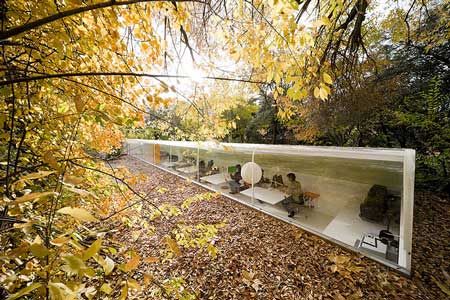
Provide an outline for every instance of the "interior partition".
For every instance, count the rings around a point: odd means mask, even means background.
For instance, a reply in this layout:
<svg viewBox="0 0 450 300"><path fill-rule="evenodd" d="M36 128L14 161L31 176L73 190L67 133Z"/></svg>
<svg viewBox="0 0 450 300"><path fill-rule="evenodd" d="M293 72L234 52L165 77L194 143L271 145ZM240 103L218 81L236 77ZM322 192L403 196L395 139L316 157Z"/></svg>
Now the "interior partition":
<svg viewBox="0 0 450 300"><path fill-rule="evenodd" d="M126 148L129 154L133 156L203 185L228 197L307 230L347 248L354 250L407 274L411 271L412 231L415 151L410 149L388 149L271 145L201 142L156 141L128 139ZM243 181L240 170L248 162L255 162L263 173L262 178L253 184ZM293 197L287 193L297 194L289 186L296 186L300 191L299 196Z"/></svg>

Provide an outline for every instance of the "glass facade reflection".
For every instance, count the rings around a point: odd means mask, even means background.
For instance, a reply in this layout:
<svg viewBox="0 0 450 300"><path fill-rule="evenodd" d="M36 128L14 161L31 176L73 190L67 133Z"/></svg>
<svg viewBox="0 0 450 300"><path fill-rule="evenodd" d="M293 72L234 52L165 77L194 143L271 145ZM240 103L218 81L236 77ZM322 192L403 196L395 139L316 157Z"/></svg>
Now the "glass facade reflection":
<svg viewBox="0 0 450 300"><path fill-rule="evenodd" d="M141 140L129 139L126 146L128 154L192 180L242 203L303 228L329 240L358 252L406 273L411 270L412 215L413 205L415 151L410 149L379 149L246 144L238 144L207 142L186 142ZM243 181L240 170L246 162L254 162L263 170L262 179L252 184Z"/></svg>

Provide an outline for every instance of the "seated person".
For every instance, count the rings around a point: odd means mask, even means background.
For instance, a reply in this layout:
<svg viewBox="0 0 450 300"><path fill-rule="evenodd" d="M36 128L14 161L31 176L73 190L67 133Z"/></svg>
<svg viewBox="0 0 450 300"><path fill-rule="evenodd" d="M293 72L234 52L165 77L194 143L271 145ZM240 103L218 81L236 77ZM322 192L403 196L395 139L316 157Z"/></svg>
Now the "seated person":
<svg viewBox="0 0 450 300"><path fill-rule="evenodd" d="M271 182L269 178L264 177L264 171L262 168L262 174L261 178L258 183L255 184L255 186L266 188L268 188Z"/></svg>
<svg viewBox="0 0 450 300"><path fill-rule="evenodd" d="M284 186L283 181L282 175L279 175L275 174L272 179L272 182L271 187L274 188L279 188L283 186Z"/></svg>
<svg viewBox="0 0 450 300"><path fill-rule="evenodd" d="M242 179L241 172L241 165L239 164L238 163L235 167L236 170L231 176L234 181L239 183Z"/></svg>
<svg viewBox="0 0 450 300"><path fill-rule="evenodd" d="M304 204L301 183L296 180L296 175L293 173L288 173L287 175L288 181L286 185L284 190L286 194L291 195L283 200L282 204L288 212L288 217L294 217L296 209L300 206Z"/></svg>
<svg viewBox="0 0 450 300"><path fill-rule="evenodd" d="M200 177L206 176L207 174L207 168L205 163L202 159L199 163L199 173Z"/></svg>
<svg viewBox="0 0 450 300"><path fill-rule="evenodd" d="M230 175L231 179L228 183L230 187L230 193L235 194L233 193L238 193L240 190L241 182L242 178L241 173L241 165L239 164L238 163L235 167L235 172L231 174Z"/></svg>
<svg viewBox="0 0 450 300"><path fill-rule="evenodd" d="M218 172L217 168L214 167L214 162L213 160L209 160L206 166L207 175L211 175L219 173Z"/></svg>
<svg viewBox="0 0 450 300"><path fill-rule="evenodd" d="M207 164L207 168L208 170L212 170L214 165L214 161L213 160L209 160Z"/></svg>

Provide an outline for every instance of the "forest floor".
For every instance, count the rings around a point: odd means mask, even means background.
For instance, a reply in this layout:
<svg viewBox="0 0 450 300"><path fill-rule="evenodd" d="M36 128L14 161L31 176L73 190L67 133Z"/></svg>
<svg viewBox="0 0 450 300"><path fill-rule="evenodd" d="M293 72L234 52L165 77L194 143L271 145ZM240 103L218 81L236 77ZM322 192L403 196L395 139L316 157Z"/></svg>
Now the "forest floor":
<svg viewBox="0 0 450 300"><path fill-rule="evenodd" d="M448 299L435 281L445 282L444 270L449 272L450 257L450 200L425 192L416 192L414 224L413 273L411 278L407 278L384 266L360 255L344 249L305 231L222 196L193 203L180 214L167 220L159 218L149 222L152 227L147 230L140 228L137 235L133 227L121 230L119 237L120 241L132 244L141 257L162 257L161 249L168 248L163 238L179 225L216 224L224 222L213 242L218 251L215 257L201 249L183 247L180 254L159 263L148 262L140 265L139 273L151 273L155 281L162 282L168 278L182 277L187 290L196 292L198 299L332 299L336 300L351 299ZM153 191L148 195L155 205L169 204L180 207L187 198L209 191L201 187L130 157L124 156L113 164L128 167L133 174L144 173L149 178L134 187L143 192ZM144 206L140 217L148 221L148 213L152 208ZM137 296L141 299L153 299L148 290ZM159 192L153 187L164 188L164 193Z"/></svg>

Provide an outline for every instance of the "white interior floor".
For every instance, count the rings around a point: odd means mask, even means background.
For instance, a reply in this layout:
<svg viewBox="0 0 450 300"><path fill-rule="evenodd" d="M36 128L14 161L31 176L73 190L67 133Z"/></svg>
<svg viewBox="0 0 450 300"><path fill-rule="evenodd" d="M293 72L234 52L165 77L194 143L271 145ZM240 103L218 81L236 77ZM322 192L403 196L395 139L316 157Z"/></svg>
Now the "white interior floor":
<svg viewBox="0 0 450 300"><path fill-rule="evenodd" d="M281 204L273 205L255 200L243 194L230 194L230 196L265 212L307 228L344 243L350 246L354 246L360 242L365 234L372 234L377 236L380 230L386 229L386 225L374 223L362 220L359 216L360 205L365 198L371 185L352 182L306 174L296 173L298 179L302 184L303 192L308 191L320 194L317 205L313 208L303 207L293 218L289 218L286 211ZM214 190L225 194L229 194L228 184L223 184L215 185L203 182L201 182ZM377 255L381 258L385 258L383 251L369 251L373 255ZM197 174L186 174L178 171L180 175L194 179ZM398 235L398 227L390 228L391 232ZM173 172L175 168L167 166L163 162L162 166Z"/></svg>

